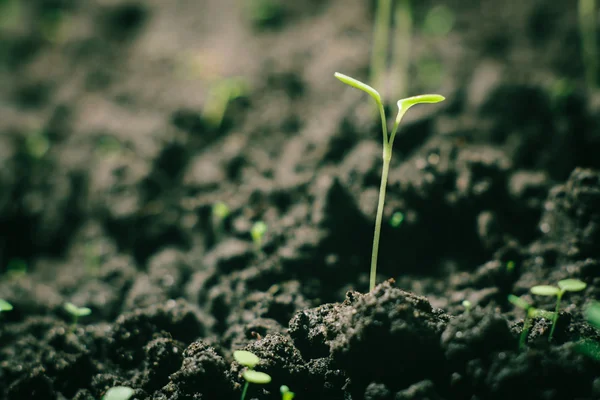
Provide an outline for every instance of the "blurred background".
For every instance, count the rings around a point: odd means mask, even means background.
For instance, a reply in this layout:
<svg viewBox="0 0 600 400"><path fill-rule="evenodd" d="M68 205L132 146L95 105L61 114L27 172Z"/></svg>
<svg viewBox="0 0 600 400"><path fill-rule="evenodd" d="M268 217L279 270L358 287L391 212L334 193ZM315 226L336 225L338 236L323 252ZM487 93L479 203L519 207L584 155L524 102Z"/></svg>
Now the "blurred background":
<svg viewBox="0 0 600 400"><path fill-rule="evenodd" d="M600 150L597 39L598 6L591 0L474 1L254 0L88 0L0 0L0 272L17 274L39 265L62 262L96 265L116 254L123 254L140 267L163 247L175 247L202 257L216 243L211 223L212 205L224 201L231 216L227 230L234 236L249 239L251 223L264 219L271 230L268 248L277 253L299 227L309 232L317 217L294 219L296 205L314 206L321 175L342 177L362 216L342 229L368 232L340 238L338 248L353 242L358 248L354 263L361 264L369 255L371 229L366 222L374 215L374 197L379 171L373 155L381 139L371 100L333 79L336 70L370 83L384 95L392 115L396 98L428 92L442 93L448 99L441 108L419 108L407 116L406 135L398 138L395 156L416 165L438 163L441 149L417 151L433 136L448 138L454 144L494 145L514 170L535 171L542 186L531 176L527 187L542 192L553 182L563 182L576 166L598 167ZM405 215L406 201L395 197L409 171L392 173L388 217ZM424 244L406 262L408 270L431 258ZM481 243L465 260L472 266L488 258L490 253ZM512 229L512 235L527 242L536 232L536 221L524 227ZM356 180L341 163L354 151L351 172L361 174ZM462 218L458 216L438 229L450 232ZM343 221L345 199L334 204ZM540 211L538 199L532 219L537 221ZM422 243L432 232L416 235ZM470 248L463 244L454 256ZM411 219L433 222L434 217ZM441 207L433 200L427 207Z"/></svg>

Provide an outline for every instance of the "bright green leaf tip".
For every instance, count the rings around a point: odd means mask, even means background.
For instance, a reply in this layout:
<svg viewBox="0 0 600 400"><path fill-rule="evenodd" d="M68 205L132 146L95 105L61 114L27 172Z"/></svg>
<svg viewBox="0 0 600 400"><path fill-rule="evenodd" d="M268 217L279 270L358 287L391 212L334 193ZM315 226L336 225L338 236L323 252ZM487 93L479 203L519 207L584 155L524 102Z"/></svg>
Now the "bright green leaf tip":
<svg viewBox="0 0 600 400"><path fill-rule="evenodd" d="M564 291L577 292L585 289L587 285L583 282L579 280L575 279L566 279L558 282L558 286Z"/></svg>
<svg viewBox="0 0 600 400"><path fill-rule="evenodd" d="M372 97L379 103L381 103L381 97L378 91L366 84L346 75L337 72L333 75L342 82L348 85L363 91L367 93Z"/></svg>

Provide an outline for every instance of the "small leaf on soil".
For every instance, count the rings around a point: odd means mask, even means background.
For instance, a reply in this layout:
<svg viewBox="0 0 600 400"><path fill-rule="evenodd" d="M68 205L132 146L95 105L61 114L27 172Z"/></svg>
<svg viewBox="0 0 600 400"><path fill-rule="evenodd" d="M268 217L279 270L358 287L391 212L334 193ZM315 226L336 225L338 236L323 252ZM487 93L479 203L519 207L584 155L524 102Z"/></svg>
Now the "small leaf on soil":
<svg viewBox="0 0 600 400"><path fill-rule="evenodd" d="M547 285L539 285L532 287L530 290L532 294L543 296L556 296L559 294L560 290L559 288L553 286Z"/></svg>
<svg viewBox="0 0 600 400"><path fill-rule="evenodd" d="M271 382L271 376L265 373L252 370L247 370L243 372L243 376L245 380L251 383L260 384L267 384Z"/></svg>
<svg viewBox="0 0 600 400"><path fill-rule="evenodd" d="M234 354L234 359L240 364L246 366L250 368L254 368L259 362L260 360L257 356L252 353L248 351L238 350L239 351L234 351L233 356Z"/></svg>

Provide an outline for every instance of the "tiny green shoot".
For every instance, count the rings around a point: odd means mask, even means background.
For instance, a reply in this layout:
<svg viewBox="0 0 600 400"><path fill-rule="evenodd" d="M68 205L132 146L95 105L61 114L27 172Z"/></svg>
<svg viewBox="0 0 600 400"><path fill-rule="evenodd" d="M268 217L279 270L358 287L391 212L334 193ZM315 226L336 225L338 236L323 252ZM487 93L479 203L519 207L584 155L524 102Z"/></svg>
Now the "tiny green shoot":
<svg viewBox="0 0 600 400"><path fill-rule="evenodd" d="M91 309L86 307L79 307L75 305L69 302L65 304L64 309L71 315L73 319L72 324L74 328L77 324L80 317L86 316L91 314Z"/></svg>
<svg viewBox="0 0 600 400"><path fill-rule="evenodd" d="M533 318L539 317L548 318L548 319L552 318L554 313L548 312L543 310L539 310L532 306L522 298L516 296L512 294L508 296L509 303L510 302L517 307L523 309L526 313L522 330L520 337L519 344L519 349L523 349L525 347L529 331Z"/></svg>
<svg viewBox="0 0 600 400"><path fill-rule="evenodd" d="M345 84L365 92L371 96L375 101L379 110L381 119L383 138L383 165L380 188L372 251L370 278L370 290L374 290L376 279L376 272L380 235L388 176L394 140L401 120L409 108L417 104L426 103L437 103L446 99L442 96L437 94L426 94L402 99L397 102L398 111L391 134L388 136L386 115L380 94L374 88L346 75L336 72L335 77Z"/></svg>
<svg viewBox="0 0 600 400"><path fill-rule="evenodd" d="M463 300L462 303L461 303L465 310L465 315L467 315L469 314L471 309L472 309L472 303L468 300Z"/></svg>
<svg viewBox="0 0 600 400"><path fill-rule="evenodd" d="M282 396L282 400L293 400L295 396L295 393L290 391L289 387L285 385L282 385L280 388L280 392Z"/></svg>
<svg viewBox="0 0 600 400"><path fill-rule="evenodd" d="M230 210L226 203L221 201L217 201L219 202L214 203L212 207L212 218L215 237L217 240L222 233L224 229L224 222L226 218L230 215Z"/></svg>
<svg viewBox="0 0 600 400"><path fill-rule="evenodd" d="M515 267L515 262L511 260L506 263L506 269L507 273L511 274L514 271Z"/></svg>
<svg viewBox="0 0 600 400"><path fill-rule="evenodd" d="M586 319L588 323L597 328L600 328L600 302L594 302L586 308L584 314Z"/></svg>
<svg viewBox="0 0 600 400"><path fill-rule="evenodd" d="M250 233L256 249L259 250L262 246L263 240L265 235L267 231L267 224L262 221L257 221L252 225Z"/></svg>
<svg viewBox="0 0 600 400"><path fill-rule="evenodd" d="M396 211L392 216L390 220L390 224L393 228L397 228L400 226L404 219L404 215L402 212Z"/></svg>
<svg viewBox="0 0 600 400"><path fill-rule="evenodd" d="M246 381L241 394L241 400L244 400L250 383L261 384L267 384L271 382L271 377L267 374L263 372L255 371L254 368L260 361L258 357L249 351L239 350L233 352L234 359L240 364L248 368L241 374Z"/></svg>
<svg viewBox="0 0 600 400"><path fill-rule="evenodd" d="M111 388L106 392L102 398L102 400L129 400L134 393L134 389L124 386L117 386L112 388Z"/></svg>
<svg viewBox="0 0 600 400"><path fill-rule="evenodd" d="M7 301L3 299L0 299L0 314L3 312L5 312L13 310L13 308L12 304Z"/></svg>
<svg viewBox="0 0 600 400"><path fill-rule="evenodd" d="M248 85L245 79L241 77L223 78L212 85L208 93L206 102L203 113L204 118L214 127L217 128L221 127L225 114L229 105L233 100L246 96L249 90Z"/></svg>
<svg viewBox="0 0 600 400"><path fill-rule="evenodd" d="M559 314L559 309L562 297L567 292L575 292L584 290L587 285L582 281L575 279L566 279L558 282L558 287L547 285L539 285L535 286L530 289L531 293L535 295L550 297L556 297L557 299L556 305L552 322L552 326L550 332L548 340L551 342Z"/></svg>

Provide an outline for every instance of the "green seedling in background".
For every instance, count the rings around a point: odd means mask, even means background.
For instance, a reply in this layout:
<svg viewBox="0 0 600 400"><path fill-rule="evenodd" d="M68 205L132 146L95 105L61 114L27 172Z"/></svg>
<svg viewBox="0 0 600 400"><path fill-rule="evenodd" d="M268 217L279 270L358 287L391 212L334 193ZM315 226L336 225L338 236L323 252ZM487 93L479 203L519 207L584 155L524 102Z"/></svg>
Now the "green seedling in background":
<svg viewBox="0 0 600 400"><path fill-rule="evenodd" d="M588 323L595 327L600 329L600 303L598 302L593 302L591 305L586 308L584 314L586 319Z"/></svg>
<svg viewBox="0 0 600 400"><path fill-rule="evenodd" d="M596 28L597 24L596 18L597 14L596 0L579 0L578 7L579 23L583 60L585 68L586 78L588 85L593 88L597 87L598 81L598 61L597 38Z"/></svg>
<svg viewBox="0 0 600 400"><path fill-rule="evenodd" d="M335 77L344 83L367 93L375 100L380 114L382 127L383 139L383 165L380 189L373 244L370 279L370 291L375 287L377 261L380 235L388 176L394 140L401 120L409 108L417 104L426 103L437 103L446 99L442 96L437 94L428 94L401 99L397 102L398 112L393 127L391 135L388 136L387 126L387 122L384 108L380 94L373 88L351 77L336 72Z"/></svg>
<svg viewBox="0 0 600 400"><path fill-rule="evenodd" d="M530 289L531 293L540 296L548 296L552 297L556 296L557 301L549 337L549 341L551 342L558 318L560 305L562 297L566 292L575 292L584 290L587 285L582 281L575 279L566 279L558 282L558 287L547 285L541 285L535 286Z"/></svg>
<svg viewBox="0 0 600 400"><path fill-rule="evenodd" d="M102 400L129 400L134 393L134 389L124 386L118 386L109 389L102 398Z"/></svg>
<svg viewBox="0 0 600 400"><path fill-rule="evenodd" d="M272 0L253 0L251 1L245 1L244 4L246 8L246 13L253 25L257 28L265 28L277 25L283 16L284 12L282 1Z"/></svg>
<svg viewBox="0 0 600 400"><path fill-rule="evenodd" d="M293 400L295 396L295 393L290 391L289 387L285 385L282 385L280 388L280 392L282 396L282 400Z"/></svg>
<svg viewBox="0 0 600 400"><path fill-rule="evenodd" d="M511 274L514 271L515 267L515 262L513 261L508 261L506 264L506 269L507 273Z"/></svg>
<svg viewBox="0 0 600 400"><path fill-rule="evenodd" d="M0 299L0 315L4 312L10 311L14 309L13 308L12 304L2 299Z"/></svg>
<svg viewBox="0 0 600 400"><path fill-rule="evenodd" d="M254 367L261 361L258 357L249 351L239 350L233 352L234 359L241 365L245 366L246 368L242 375L246 382L242 391L241 400L244 400L250 383L259 384L267 384L271 382L271 378L268 374L254 370Z"/></svg>
<svg viewBox="0 0 600 400"><path fill-rule="evenodd" d="M582 353L595 360L600 361L600 345L597 341L590 339L585 339L577 343L576 349ZM588 323L596 328L600 328L600 302L594 302L586 308L584 312L585 318Z"/></svg>
<svg viewBox="0 0 600 400"><path fill-rule="evenodd" d="M531 327L532 322L533 318L538 318L536 317L551 319L554 317L554 313L542 310L537 309L521 298L511 294L508 297L509 302L510 302L517 307L523 309L526 313L522 330L519 342L519 349L523 349L525 347L529 331Z"/></svg>
<svg viewBox="0 0 600 400"><path fill-rule="evenodd" d="M472 307L472 303L468 300L463 300L462 303L461 303L465 310L465 314L467 315L469 314Z"/></svg>
<svg viewBox="0 0 600 400"><path fill-rule="evenodd" d="M267 231L267 225L262 221L258 221L253 224L250 233L256 249L259 250L262 246L263 240L265 235Z"/></svg>
<svg viewBox="0 0 600 400"><path fill-rule="evenodd" d="M219 128L221 125L227 108L232 100L246 96L248 92L248 85L245 79L241 77L234 77L232 78L226 78L219 80L213 84L208 93L206 101L203 112L204 119L215 128Z"/></svg>
<svg viewBox="0 0 600 400"><path fill-rule="evenodd" d="M383 76L386 70L386 65L389 43L390 30L392 6L392 0L377 0L374 26L372 51L371 56L370 81L373 85L378 87L385 86L383 80Z"/></svg>
<svg viewBox="0 0 600 400"><path fill-rule="evenodd" d="M215 240L217 240L221 236L224 229L224 224L225 220L230 214L230 210L228 206L223 201L219 201L214 203L212 207L212 221L214 230Z"/></svg>
<svg viewBox="0 0 600 400"><path fill-rule="evenodd" d="M390 220L390 224L393 228L397 228L400 226L404 219L404 214L400 212L395 212L392 216Z"/></svg>
<svg viewBox="0 0 600 400"><path fill-rule="evenodd" d="M86 307L78 307L72 303L69 302L65 304L64 309L71 315L73 319L72 322L72 326L73 328L77 326L78 321L80 317L86 316L91 314L91 309Z"/></svg>

